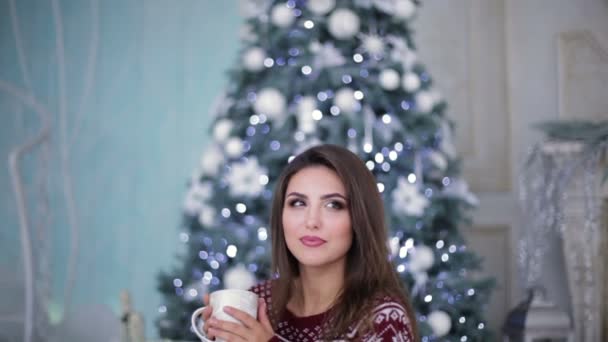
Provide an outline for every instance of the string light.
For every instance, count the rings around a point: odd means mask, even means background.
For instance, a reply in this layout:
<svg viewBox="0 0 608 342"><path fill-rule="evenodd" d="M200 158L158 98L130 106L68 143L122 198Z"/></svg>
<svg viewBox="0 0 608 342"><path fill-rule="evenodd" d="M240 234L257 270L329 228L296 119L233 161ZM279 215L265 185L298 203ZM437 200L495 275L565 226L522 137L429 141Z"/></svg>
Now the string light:
<svg viewBox="0 0 608 342"><path fill-rule="evenodd" d="M234 245L229 245L226 250L226 255L227 253L228 257L232 258L236 257L238 250L236 246Z"/></svg>
<svg viewBox="0 0 608 342"><path fill-rule="evenodd" d="M382 121L386 124L387 124L391 123L391 119L392 120L390 115L388 114L384 114L382 117Z"/></svg>
<svg viewBox="0 0 608 342"><path fill-rule="evenodd" d="M242 203L237 203L235 207L236 211L240 213L245 213L247 209L246 205Z"/></svg>

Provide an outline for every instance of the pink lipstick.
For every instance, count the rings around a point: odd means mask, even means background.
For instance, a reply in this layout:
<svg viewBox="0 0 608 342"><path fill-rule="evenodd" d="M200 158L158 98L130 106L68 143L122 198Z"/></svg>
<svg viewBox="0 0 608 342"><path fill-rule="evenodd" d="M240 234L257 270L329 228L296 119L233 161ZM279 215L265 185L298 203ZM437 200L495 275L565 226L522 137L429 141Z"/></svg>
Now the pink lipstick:
<svg viewBox="0 0 608 342"><path fill-rule="evenodd" d="M300 239L300 240L305 246L310 247L318 247L326 243L326 241L318 237L314 236L305 236L301 238Z"/></svg>

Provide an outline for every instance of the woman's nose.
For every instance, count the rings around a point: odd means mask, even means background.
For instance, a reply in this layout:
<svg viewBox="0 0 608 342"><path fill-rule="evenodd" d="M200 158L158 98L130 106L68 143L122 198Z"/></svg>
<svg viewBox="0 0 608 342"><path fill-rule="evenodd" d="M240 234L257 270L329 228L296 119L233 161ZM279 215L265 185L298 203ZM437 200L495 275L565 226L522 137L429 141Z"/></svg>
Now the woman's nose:
<svg viewBox="0 0 608 342"><path fill-rule="evenodd" d="M311 229L318 229L319 227L319 210L312 207L307 211L306 224L306 228Z"/></svg>

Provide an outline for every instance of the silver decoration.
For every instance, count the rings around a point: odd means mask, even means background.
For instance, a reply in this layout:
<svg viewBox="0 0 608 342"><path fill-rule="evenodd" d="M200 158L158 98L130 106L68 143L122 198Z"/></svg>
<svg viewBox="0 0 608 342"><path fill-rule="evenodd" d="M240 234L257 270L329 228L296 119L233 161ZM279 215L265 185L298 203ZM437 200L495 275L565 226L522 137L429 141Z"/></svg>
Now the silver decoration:
<svg viewBox="0 0 608 342"><path fill-rule="evenodd" d="M529 154L520 178L520 197L525 220L529 225L522 234L518 255L523 284L529 290L543 288L542 279L544 265L543 261L548 251L548 243L551 238L562 238L568 281L572 302L576 341L601 341L601 317L602 279L598 271L602 267L599 256L602 239L600 228L600 197L598 193L601 177L598 173L602 156L608 147L608 141L592 147L576 141L548 141L533 148Z"/></svg>
<svg viewBox="0 0 608 342"><path fill-rule="evenodd" d="M346 63L346 58L341 54L340 50L335 47L333 43L327 42L320 46L319 51L315 55L313 59L313 71L318 72L322 69L326 68L330 68L342 66Z"/></svg>

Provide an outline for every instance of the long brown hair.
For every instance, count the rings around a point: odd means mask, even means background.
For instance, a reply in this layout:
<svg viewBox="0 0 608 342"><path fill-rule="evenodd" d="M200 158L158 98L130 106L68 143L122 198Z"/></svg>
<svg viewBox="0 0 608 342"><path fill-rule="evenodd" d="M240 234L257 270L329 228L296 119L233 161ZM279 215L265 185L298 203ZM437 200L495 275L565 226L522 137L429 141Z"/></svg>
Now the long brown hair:
<svg viewBox="0 0 608 342"><path fill-rule="evenodd" d="M292 176L304 168L315 166L324 166L336 172L346 188L353 232L353 242L347 254L344 286L329 312L330 325L326 334L327 338L335 338L348 332L349 327L362 322L361 329L371 329L370 313L373 309L374 299L387 295L404 306L410 319L416 340L417 332L415 317L404 288L388 258L387 237L385 223L383 202L374 177L358 156L343 147L325 144L313 147L296 156L284 169L275 187L271 211L272 263L272 270L279 275L272 283L272 301L274 309L271 313L273 324L277 323L295 289L295 280L299 275L299 263L287 247L283 231L282 218L286 190Z"/></svg>

